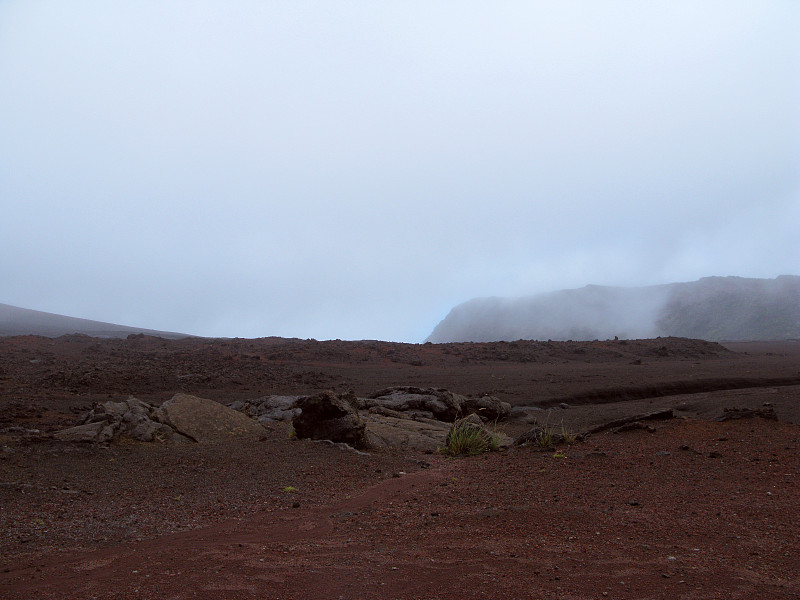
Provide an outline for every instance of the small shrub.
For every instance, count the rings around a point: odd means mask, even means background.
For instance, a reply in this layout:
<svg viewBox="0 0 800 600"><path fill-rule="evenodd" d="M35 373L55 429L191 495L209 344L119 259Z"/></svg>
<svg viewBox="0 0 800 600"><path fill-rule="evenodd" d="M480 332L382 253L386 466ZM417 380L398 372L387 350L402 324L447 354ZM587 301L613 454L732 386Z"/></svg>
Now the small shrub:
<svg viewBox="0 0 800 600"><path fill-rule="evenodd" d="M466 455L471 456L499 449L499 438L495 433L487 431L483 426L476 424L465 419L461 419L456 421L448 435L444 452L452 456Z"/></svg>

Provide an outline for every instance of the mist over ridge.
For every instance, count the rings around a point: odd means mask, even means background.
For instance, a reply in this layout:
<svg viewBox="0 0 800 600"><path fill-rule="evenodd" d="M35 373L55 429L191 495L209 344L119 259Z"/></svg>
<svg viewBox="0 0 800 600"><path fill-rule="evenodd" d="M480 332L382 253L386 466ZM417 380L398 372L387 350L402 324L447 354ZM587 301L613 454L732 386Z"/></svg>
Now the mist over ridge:
<svg viewBox="0 0 800 600"><path fill-rule="evenodd" d="M726 340L774 340L800 338L800 276L783 275L772 280L736 277L706 277L697 281L641 287L614 287L593 285L518 298L475 298L453 308L426 340L434 343L506 341L521 339L583 340L619 338L626 339L666 336L688 337L713 341Z"/></svg>

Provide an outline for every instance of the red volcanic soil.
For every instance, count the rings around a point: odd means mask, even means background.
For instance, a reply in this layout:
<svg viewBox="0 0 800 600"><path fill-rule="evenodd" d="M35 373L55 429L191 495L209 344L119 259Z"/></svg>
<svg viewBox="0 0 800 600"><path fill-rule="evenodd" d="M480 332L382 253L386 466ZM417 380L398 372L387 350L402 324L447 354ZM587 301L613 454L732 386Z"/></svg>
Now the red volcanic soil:
<svg viewBox="0 0 800 600"><path fill-rule="evenodd" d="M718 344L673 338L635 341L415 345L368 341L159 339L140 335L120 341L73 336L51 339L31 336L0 339L0 598L408 598L698 598L800 598L800 425L800 342ZM622 433L598 433L554 453L522 447L470 458L448 458L439 454L372 452L366 455L320 443L289 439L289 424L274 424L263 442L169 446L130 442L95 445L55 441L51 433L71 425L93 402L137 397L158 404L180 391L225 402L271 394L304 394L326 389L364 394L391 385L442 387L467 395L490 393L528 411L498 426L513 436L526 430L531 413L576 432L618 418L669 407L678 417ZM766 408L772 408L780 421L755 418L716 422L725 408Z"/></svg>

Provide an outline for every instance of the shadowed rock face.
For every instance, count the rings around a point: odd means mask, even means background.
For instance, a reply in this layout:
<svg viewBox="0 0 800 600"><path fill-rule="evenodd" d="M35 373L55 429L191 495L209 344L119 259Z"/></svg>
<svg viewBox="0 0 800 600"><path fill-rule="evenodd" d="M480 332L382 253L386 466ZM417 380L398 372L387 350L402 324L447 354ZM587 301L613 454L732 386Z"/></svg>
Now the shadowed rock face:
<svg viewBox="0 0 800 600"><path fill-rule="evenodd" d="M709 277L693 282L634 288L591 286L522 298L481 298L471 300L454 308L426 340L434 343L508 341L523 339L581 340L610 339L616 336L625 339L671 336L711 340L780 340L800 337L800 277L787 275L772 279L748 279L736 277Z"/></svg>
<svg viewBox="0 0 800 600"><path fill-rule="evenodd" d="M327 391L311 396L304 397L298 400L296 406L301 410L301 414L293 419L293 426L298 437L347 443L357 448L366 447L365 426L351 402L356 400L354 396L350 398L348 394L341 396Z"/></svg>

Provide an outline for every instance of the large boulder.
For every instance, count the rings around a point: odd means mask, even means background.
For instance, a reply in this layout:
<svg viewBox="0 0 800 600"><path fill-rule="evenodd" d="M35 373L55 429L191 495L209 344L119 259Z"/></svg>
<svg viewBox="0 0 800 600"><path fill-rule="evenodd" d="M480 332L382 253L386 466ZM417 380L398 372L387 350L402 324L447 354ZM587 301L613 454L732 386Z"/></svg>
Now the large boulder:
<svg viewBox="0 0 800 600"><path fill-rule="evenodd" d="M360 417L353 404L355 397L351 394L337 395L329 390L318 394L301 398L297 402L297 407L302 411L293 421L293 427L298 438L308 438L318 440L327 440L346 443L358 448L367 447L367 441L365 435L365 423Z"/></svg>
<svg viewBox="0 0 800 600"><path fill-rule="evenodd" d="M167 425L179 433L197 442L215 442L237 438L263 439L266 432L262 426L242 413L214 401L185 394L179 393L166 402L155 412L154 420Z"/></svg>
<svg viewBox="0 0 800 600"><path fill-rule="evenodd" d="M433 453L444 447L450 425L441 421L430 419L422 419L414 420L406 418L398 411L394 416L389 409L371 410L365 418L366 426L366 436L369 446L375 449L388 450L414 450Z"/></svg>

